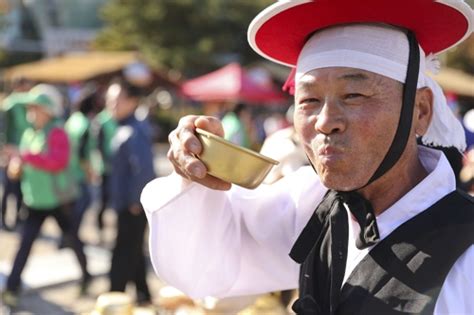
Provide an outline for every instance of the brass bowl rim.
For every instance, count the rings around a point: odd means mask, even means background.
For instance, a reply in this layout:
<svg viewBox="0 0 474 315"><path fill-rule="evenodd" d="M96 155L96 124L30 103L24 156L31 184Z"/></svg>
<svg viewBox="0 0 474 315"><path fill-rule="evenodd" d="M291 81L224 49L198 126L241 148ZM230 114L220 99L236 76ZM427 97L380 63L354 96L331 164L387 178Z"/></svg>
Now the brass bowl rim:
<svg viewBox="0 0 474 315"><path fill-rule="evenodd" d="M261 154L246 148L237 145L225 139L200 128L196 128L196 132L201 135L206 136L212 139L222 143L240 151L242 151L249 154L253 156L264 160L274 165L278 165L280 163L279 162L273 159Z"/></svg>

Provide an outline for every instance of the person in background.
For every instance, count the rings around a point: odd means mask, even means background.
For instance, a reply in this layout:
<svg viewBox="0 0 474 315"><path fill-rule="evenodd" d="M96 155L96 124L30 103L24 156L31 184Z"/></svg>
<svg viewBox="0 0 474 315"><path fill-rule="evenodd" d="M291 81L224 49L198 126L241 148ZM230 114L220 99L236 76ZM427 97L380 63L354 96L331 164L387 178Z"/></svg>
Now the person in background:
<svg viewBox="0 0 474 315"><path fill-rule="evenodd" d="M4 144L7 149L10 146L18 147L19 143L24 132L30 125L26 118L26 108L15 100L15 95L6 98L3 102L1 109L4 114L4 120L5 125L2 131L4 134ZM22 205L22 195L20 187L20 182L17 180L13 180L8 176L4 176L3 193L1 203L1 225L7 230L11 230L15 228L20 219L20 212ZM14 224L10 226L7 225L6 220L7 200L9 195L13 195L16 200L16 215ZM24 92L28 91L31 87L30 81L23 79L21 79L13 83L13 93ZM6 168L8 168L8 159L6 162Z"/></svg>
<svg viewBox="0 0 474 315"><path fill-rule="evenodd" d="M460 189L464 190L460 177L460 174L463 167L463 161L465 153L462 152L455 147L445 147L433 145L432 144L428 145L423 144L419 138L418 140L418 144L431 148L442 151L448 160L453 171L456 179L456 186Z"/></svg>
<svg viewBox="0 0 474 315"><path fill-rule="evenodd" d="M474 108L472 108L465 113L462 119L462 122L464 130L465 130L467 147L474 147Z"/></svg>
<svg viewBox="0 0 474 315"><path fill-rule="evenodd" d="M97 227L98 225L101 240L103 239L104 219L104 214L109 202L109 180L112 169L111 166L111 154L112 156L111 142L117 130L117 123L112 116L111 109L106 106L96 115L92 121L91 135L90 139L91 143L92 157L92 166L94 174L99 178L100 186L100 204L97 215Z"/></svg>
<svg viewBox="0 0 474 315"><path fill-rule="evenodd" d="M474 146L467 150L465 156L463 163L463 166L460 172L460 176L461 188L470 194L474 196Z"/></svg>
<svg viewBox="0 0 474 315"><path fill-rule="evenodd" d="M281 162L272 168L264 180L264 183L271 184L275 182L281 178L294 172L303 165L308 165L308 161L307 158L293 124L294 104L287 109L286 119L291 126L276 131L268 136L263 143L260 153Z"/></svg>
<svg viewBox="0 0 474 315"><path fill-rule="evenodd" d="M77 109L67 120L64 127L69 138L71 149L70 167L79 186L79 196L75 203L72 213L72 224L73 232L79 235L79 231L83 216L85 212L91 204L91 195L89 189L89 181L91 177L91 167L90 162L91 158L91 154L90 125L91 127L90 117L93 113L95 106L95 89L91 86L86 86L79 94L78 99L73 103L73 108Z"/></svg>
<svg viewBox="0 0 474 315"><path fill-rule="evenodd" d="M222 120L224 131L224 138L238 145L248 148L250 148L251 144L251 140L249 131L249 127L251 122L250 114L248 110L244 104L238 102L232 110L225 114Z"/></svg>
<svg viewBox="0 0 474 315"><path fill-rule="evenodd" d="M113 250L110 274L110 291L124 291L128 282L134 282L137 294L137 303L142 304L151 303L151 297L146 278L147 266L144 253L144 239L147 222L146 217L140 202L140 194L146 183L155 177L153 162L152 145L148 134L141 123L136 119L134 113L139 103L140 89L123 80L118 80L110 85L106 95L106 105L111 111L113 117L119 124L116 134L112 140L112 157L111 161L112 171L110 175L110 205L118 213L118 221L116 242Z"/></svg>
<svg viewBox="0 0 474 315"><path fill-rule="evenodd" d="M63 114L62 98L60 93L51 85L41 84L36 86L27 93L15 95L18 102L27 106L27 117L32 126L24 132L18 150L11 148L9 154L13 160L7 174L13 178L21 178L21 187L28 213L22 233L19 248L14 260L13 267L6 283L6 289L2 294L2 298L7 305L12 306L16 305L20 288L21 275L25 266L33 244L39 233L44 220L48 217L53 216L63 232L69 239L82 271L81 293L85 292L92 278L87 269L87 262L79 239L72 229L69 214L69 208L77 197L77 185L69 170L70 148L69 141L63 127L63 122L58 118Z"/></svg>

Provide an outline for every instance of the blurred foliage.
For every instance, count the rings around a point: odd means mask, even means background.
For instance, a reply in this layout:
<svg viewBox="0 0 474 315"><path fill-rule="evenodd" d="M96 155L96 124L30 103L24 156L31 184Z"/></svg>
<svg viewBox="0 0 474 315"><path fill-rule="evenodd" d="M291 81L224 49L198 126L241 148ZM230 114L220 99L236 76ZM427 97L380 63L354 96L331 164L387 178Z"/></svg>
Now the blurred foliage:
<svg viewBox="0 0 474 315"><path fill-rule="evenodd" d="M443 54L442 59L443 57L447 66L459 69L474 75L474 35L471 34L471 36L463 42L454 48ZM474 0L464 0L471 8L474 8Z"/></svg>
<svg viewBox="0 0 474 315"><path fill-rule="evenodd" d="M158 67L163 66L181 71L189 75L196 75L204 73L231 61L237 61L244 63L260 59L247 44L246 33L250 21L265 7L275 0L122 0L110 0L102 9L101 14L106 26L99 35L95 43L95 48L107 50L135 50L141 52L149 62ZM447 65L474 74L474 36L471 36L468 40L441 56ZM468 4L473 5L474 0L467 0Z"/></svg>
<svg viewBox="0 0 474 315"><path fill-rule="evenodd" d="M155 66L163 66L179 70L189 75L201 74L231 61L237 61L244 63L260 58L251 49L247 42L247 29L250 21L264 8L275 0L124 0L111 0L103 7L102 14L106 27L99 35L95 43L96 49L115 50L136 50L140 52Z"/></svg>
<svg viewBox="0 0 474 315"><path fill-rule="evenodd" d="M462 70L473 75L474 75L474 35L471 35L468 39L463 42L453 49L445 53L445 61L448 66Z"/></svg>

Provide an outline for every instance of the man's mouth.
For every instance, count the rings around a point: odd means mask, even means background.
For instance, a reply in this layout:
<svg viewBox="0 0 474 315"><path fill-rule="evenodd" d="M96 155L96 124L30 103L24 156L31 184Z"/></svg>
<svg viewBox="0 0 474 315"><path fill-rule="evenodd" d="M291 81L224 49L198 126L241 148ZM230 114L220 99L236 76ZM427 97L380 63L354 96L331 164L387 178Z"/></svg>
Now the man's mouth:
<svg viewBox="0 0 474 315"><path fill-rule="evenodd" d="M312 148L314 153L319 160L323 163L336 162L334 161L339 160L343 157L344 153L343 149L340 145L336 145L327 143L316 142L318 141L313 140L311 143Z"/></svg>

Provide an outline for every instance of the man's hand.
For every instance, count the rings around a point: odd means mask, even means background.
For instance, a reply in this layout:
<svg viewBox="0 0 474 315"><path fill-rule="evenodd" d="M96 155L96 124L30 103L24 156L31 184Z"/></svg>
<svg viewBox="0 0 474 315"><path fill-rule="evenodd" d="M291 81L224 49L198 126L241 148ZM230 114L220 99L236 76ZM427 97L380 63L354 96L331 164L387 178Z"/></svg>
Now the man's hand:
<svg viewBox="0 0 474 315"><path fill-rule="evenodd" d="M195 134L195 129L198 128L208 131L219 136L223 136L224 132L221 122L216 118L208 116L198 116L190 115L180 119L178 127L173 131L169 135L170 148L167 155L173 165L175 172L183 177L201 184L212 189L219 190L227 190L231 188L231 183L223 181L207 174L206 166L195 156L201 153L202 147L200 142Z"/></svg>

